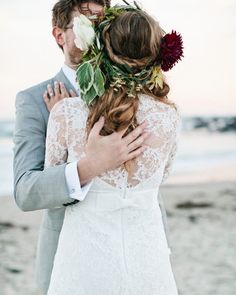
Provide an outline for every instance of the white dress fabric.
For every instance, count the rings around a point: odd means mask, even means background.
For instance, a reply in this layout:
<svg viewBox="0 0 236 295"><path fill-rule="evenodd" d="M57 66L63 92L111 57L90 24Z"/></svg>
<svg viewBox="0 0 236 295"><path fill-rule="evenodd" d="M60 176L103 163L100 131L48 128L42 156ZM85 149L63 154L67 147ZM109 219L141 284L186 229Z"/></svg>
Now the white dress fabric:
<svg viewBox="0 0 236 295"><path fill-rule="evenodd" d="M128 174L123 166L95 178L91 187L85 199L75 205L66 207L65 216L54 261L48 295L174 295L178 294L170 262L170 251L165 234L160 208L158 202L158 194L159 186L167 176L176 150L176 144L180 123L180 114L174 107L155 100L147 95L140 95L140 100L137 119L140 124L145 120L148 124L147 130L151 134L147 141L148 149L133 162L132 174ZM47 167L78 160L83 157L87 138L86 125L88 114L88 108L80 98L76 97L63 100L56 104L50 114L47 133L45 166Z"/></svg>

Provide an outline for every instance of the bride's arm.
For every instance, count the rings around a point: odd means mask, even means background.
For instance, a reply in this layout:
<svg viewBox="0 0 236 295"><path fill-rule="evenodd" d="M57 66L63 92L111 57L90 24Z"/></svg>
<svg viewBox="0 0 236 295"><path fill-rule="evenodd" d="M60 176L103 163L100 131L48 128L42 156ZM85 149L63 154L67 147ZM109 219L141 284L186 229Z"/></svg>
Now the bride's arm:
<svg viewBox="0 0 236 295"><path fill-rule="evenodd" d="M51 168L56 166L65 164L67 163L68 153L67 146L68 146L67 142L68 134L68 127L66 109L66 105L65 100L61 100L54 105L50 113L48 122L46 139L45 150L45 155L44 172ZM67 185L68 190L68 179L66 179L66 172L65 174L65 181ZM67 189L66 193L69 199L69 192ZM62 203L58 206L61 207L66 205ZM70 202L74 201L70 197ZM65 165L65 171L67 169Z"/></svg>
<svg viewBox="0 0 236 295"><path fill-rule="evenodd" d="M177 151L177 140L174 142L167 160L164 171L162 181L162 183L166 181L169 176L172 169L173 164Z"/></svg>
<svg viewBox="0 0 236 295"><path fill-rule="evenodd" d="M51 111L48 122L47 131L46 141L45 162L45 170L52 166L60 165L61 164L66 163L68 154L67 151L67 122L65 112L65 105L64 100L59 102L55 105Z"/></svg>
<svg viewBox="0 0 236 295"><path fill-rule="evenodd" d="M166 181L166 180L169 176L172 169L173 163L177 153L178 144L181 126L181 117L179 109L178 108L176 112L176 116L174 119L172 124L173 128L172 132L173 132L170 151L168 155L167 161L165 165L162 181L162 183Z"/></svg>

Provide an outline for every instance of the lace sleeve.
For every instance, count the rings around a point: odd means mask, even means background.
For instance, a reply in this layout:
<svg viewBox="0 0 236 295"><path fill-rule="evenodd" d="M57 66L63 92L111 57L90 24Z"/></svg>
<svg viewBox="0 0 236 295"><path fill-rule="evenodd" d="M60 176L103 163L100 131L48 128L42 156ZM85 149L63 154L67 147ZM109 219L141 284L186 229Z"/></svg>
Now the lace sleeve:
<svg viewBox="0 0 236 295"><path fill-rule="evenodd" d="M174 142L173 146L172 147L171 151L168 157L167 163L166 163L163 175L162 183L166 181L166 180L169 176L172 168L174 159L176 155L177 149L177 142Z"/></svg>
<svg viewBox="0 0 236 295"><path fill-rule="evenodd" d="M172 169L173 163L177 153L177 150L179 138L181 126L180 112L178 108L177 109L177 116L175 122L175 131L174 133L172 146L170 150L164 170L162 181L162 183L166 181L169 176Z"/></svg>
<svg viewBox="0 0 236 295"><path fill-rule="evenodd" d="M49 118L47 130L46 144L45 163L45 168L52 166L63 164L67 161L68 152L67 151L67 123L66 119L67 117L65 113L66 111L66 107L65 100L62 100L55 105L51 111Z"/></svg>

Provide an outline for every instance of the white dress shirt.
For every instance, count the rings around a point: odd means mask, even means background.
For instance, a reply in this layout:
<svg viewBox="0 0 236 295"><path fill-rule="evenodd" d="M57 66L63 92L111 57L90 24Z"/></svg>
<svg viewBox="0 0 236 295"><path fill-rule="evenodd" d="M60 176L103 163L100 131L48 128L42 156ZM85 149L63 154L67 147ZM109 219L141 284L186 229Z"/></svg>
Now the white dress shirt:
<svg viewBox="0 0 236 295"><path fill-rule="evenodd" d="M79 177L77 169L77 161L70 163L68 163L65 169L65 176L68 190L70 198L76 199L80 201L84 200L92 184L92 182L90 182L82 187L81 186ZM80 95L80 92L79 87L76 81L76 71L72 69L65 64L62 67L63 72L76 91L77 94Z"/></svg>

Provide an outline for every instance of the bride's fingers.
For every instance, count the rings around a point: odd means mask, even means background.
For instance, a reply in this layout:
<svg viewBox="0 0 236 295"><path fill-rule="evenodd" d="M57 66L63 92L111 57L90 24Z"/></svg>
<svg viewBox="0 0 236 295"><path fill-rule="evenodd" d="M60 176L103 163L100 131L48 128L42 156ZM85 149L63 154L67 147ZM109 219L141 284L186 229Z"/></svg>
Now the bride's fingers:
<svg viewBox="0 0 236 295"><path fill-rule="evenodd" d="M54 95L54 91L51 85L49 84L47 85L47 89L49 96L49 97L53 97Z"/></svg>
<svg viewBox="0 0 236 295"><path fill-rule="evenodd" d="M61 98L65 98L70 96L65 87L64 83L60 82L61 97Z"/></svg>
<svg viewBox="0 0 236 295"><path fill-rule="evenodd" d="M50 101L48 94L48 91L46 90L43 95L44 102L45 102L47 106Z"/></svg>
<svg viewBox="0 0 236 295"><path fill-rule="evenodd" d="M54 100L54 96L52 97L50 97L48 91L46 90L43 95L43 98L46 106L49 112L50 112L52 108L55 103Z"/></svg>
<svg viewBox="0 0 236 295"><path fill-rule="evenodd" d="M72 90L68 91L70 92L70 97L76 97L78 95Z"/></svg>
<svg viewBox="0 0 236 295"><path fill-rule="evenodd" d="M60 89L59 84L56 80L54 83L54 89L55 95L56 97L60 97Z"/></svg>

